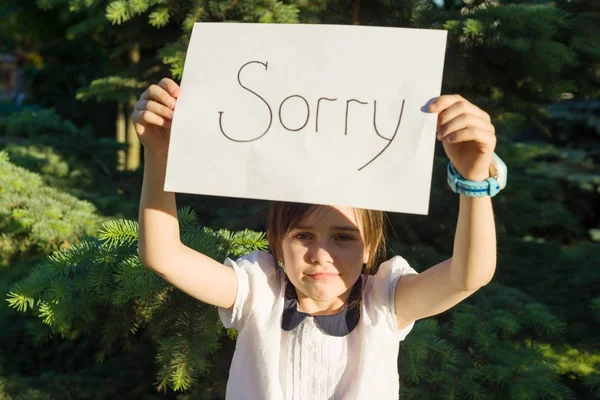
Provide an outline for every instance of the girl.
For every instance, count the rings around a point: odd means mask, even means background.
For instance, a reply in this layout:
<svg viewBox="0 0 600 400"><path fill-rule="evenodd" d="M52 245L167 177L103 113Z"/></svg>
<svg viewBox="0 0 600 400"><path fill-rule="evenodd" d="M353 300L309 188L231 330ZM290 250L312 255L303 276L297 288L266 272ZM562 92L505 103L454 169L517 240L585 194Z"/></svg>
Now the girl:
<svg viewBox="0 0 600 400"><path fill-rule="evenodd" d="M272 254L254 252L235 261L228 259L222 264L183 245L180 240L174 193L163 192L171 121L180 89L174 81L166 78L156 85L152 85L142 94L133 114L135 129L145 149L144 175L139 216L139 254L143 263L180 289L199 300L217 306L222 323L239 331L227 386L227 399L275 400L288 399L397 399L399 390L397 362L399 343L411 330L416 320L441 313L468 297L491 280L496 266L495 227L490 196L473 197L473 192L456 189L457 179L476 186L490 177L490 167L493 163L496 139L489 115L458 95L443 95L430 104L430 112L438 113L438 140L442 141L451 163L448 168L451 185L460 195L460 205L452 258L417 274L403 258L397 256L378 265L384 241L382 212L341 207L274 202L269 216L267 234Z"/></svg>

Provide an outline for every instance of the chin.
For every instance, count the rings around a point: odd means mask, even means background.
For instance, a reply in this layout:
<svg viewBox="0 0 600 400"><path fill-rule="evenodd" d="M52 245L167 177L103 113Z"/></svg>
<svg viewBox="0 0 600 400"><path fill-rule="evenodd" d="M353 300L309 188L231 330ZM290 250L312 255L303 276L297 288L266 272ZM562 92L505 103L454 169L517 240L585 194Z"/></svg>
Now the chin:
<svg viewBox="0 0 600 400"><path fill-rule="evenodd" d="M309 296L313 300L325 302L334 300L341 296L343 292L339 293L333 293L315 292L313 295Z"/></svg>
<svg viewBox="0 0 600 400"><path fill-rule="evenodd" d="M339 280L334 281L322 281L312 282L307 288L311 295L310 297L316 300L322 301L326 301L334 299L340 296L345 293L348 289L345 287L344 283Z"/></svg>

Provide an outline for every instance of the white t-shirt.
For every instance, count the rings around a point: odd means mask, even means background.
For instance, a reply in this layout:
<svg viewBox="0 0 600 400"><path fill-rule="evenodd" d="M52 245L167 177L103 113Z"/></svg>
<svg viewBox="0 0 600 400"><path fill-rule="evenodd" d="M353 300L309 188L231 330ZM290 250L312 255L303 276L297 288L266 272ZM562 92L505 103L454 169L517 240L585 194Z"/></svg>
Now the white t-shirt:
<svg viewBox="0 0 600 400"><path fill-rule="evenodd" d="M238 279L238 289L233 310L219 308L220 319L226 328L233 327L239 331L228 380L226 398L230 400L332 400L368 399L387 400L398 399L399 387L398 362L399 342L405 338L414 325L414 323L399 331L395 314L394 298L396 283L404 274L417 274L402 257L396 256L382 264L375 275L362 276L367 280L363 289L360 316L357 326L347 335L340 337L324 333L313 317L304 318L300 324L291 331L282 330L282 317L284 308L286 276L270 254L257 251L234 261L227 259L224 264L234 268Z"/></svg>

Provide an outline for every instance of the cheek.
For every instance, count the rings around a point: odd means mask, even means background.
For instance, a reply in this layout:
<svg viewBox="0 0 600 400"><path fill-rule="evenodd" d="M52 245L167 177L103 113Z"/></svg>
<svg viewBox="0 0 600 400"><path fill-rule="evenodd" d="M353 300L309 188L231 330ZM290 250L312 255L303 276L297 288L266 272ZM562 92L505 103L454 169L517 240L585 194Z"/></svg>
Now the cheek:
<svg viewBox="0 0 600 400"><path fill-rule="evenodd" d="M356 263L357 262L362 263L364 255L364 249L362 245L355 244L357 245L349 246L341 249L337 254L345 260L351 260Z"/></svg>
<svg viewBox="0 0 600 400"><path fill-rule="evenodd" d="M285 240L282 244L282 252L283 260L284 264L293 264L297 260L302 259L307 250L304 246L299 246L301 245L291 243Z"/></svg>

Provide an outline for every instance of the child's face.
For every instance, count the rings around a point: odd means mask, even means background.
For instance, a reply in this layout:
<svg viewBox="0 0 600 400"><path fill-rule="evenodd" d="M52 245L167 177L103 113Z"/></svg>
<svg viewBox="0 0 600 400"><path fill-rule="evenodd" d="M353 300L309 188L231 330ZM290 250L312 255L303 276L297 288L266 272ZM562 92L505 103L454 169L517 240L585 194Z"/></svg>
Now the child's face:
<svg viewBox="0 0 600 400"><path fill-rule="evenodd" d="M349 207L323 207L310 214L282 238L282 248L285 268L288 278L301 293L310 298L317 301L326 301L333 300L343 295L350 290L359 277L364 263L368 260L368 255L363 238L362 226L353 208Z"/></svg>

